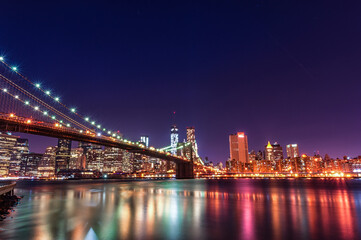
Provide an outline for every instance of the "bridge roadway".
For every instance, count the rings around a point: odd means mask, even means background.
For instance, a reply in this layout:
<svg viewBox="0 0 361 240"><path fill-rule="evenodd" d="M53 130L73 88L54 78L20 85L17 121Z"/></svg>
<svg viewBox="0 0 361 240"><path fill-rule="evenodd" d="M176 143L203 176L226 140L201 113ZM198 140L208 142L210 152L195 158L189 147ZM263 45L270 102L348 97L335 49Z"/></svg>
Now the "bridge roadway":
<svg viewBox="0 0 361 240"><path fill-rule="evenodd" d="M110 147L120 148L130 152L139 153L144 155L174 162L177 166L176 173L177 178L193 178L193 162L190 160L184 157L172 155L170 153L155 149L147 148L143 145L107 136L97 136L95 132L91 131L82 131L77 129L59 125L60 124L53 124L16 116L11 116L8 114L0 114L0 131L20 132L23 133L52 137L90 143Z"/></svg>

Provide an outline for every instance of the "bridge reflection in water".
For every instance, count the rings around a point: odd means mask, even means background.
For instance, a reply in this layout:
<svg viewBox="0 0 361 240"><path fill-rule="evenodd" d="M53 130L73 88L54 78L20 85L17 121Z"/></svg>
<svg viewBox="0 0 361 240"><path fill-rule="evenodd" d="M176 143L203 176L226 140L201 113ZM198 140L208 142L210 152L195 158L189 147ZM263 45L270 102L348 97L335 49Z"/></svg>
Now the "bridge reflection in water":
<svg viewBox="0 0 361 240"><path fill-rule="evenodd" d="M91 239L145 239L225 239L229 238L256 239L361 239L361 190L359 180L263 180L240 179L238 180L192 180L172 181L77 184L27 186L17 189L16 194L26 195L13 214L13 218L0 223L0 239L83 239L87 237Z"/></svg>

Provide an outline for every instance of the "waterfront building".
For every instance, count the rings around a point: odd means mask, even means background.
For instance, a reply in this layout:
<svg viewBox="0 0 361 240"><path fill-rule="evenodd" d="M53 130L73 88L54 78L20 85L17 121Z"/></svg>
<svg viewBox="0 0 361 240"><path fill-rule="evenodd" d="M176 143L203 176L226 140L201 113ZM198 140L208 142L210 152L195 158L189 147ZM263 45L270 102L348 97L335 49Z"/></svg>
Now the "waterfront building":
<svg viewBox="0 0 361 240"><path fill-rule="evenodd" d="M244 132L239 132L236 134L232 134L229 136L230 154L230 158L236 160L236 162L243 163L249 162L248 149L248 143L247 134L246 136Z"/></svg>
<svg viewBox="0 0 361 240"><path fill-rule="evenodd" d="M55 161L55 168L56 172L57 172L62 169L69 169L69 163L71 155L71 145L72 141L67 139L58 139L58 144Z"/></svg>
<svg viewBox="0 0 361 240"><path fill-rule="evenodd" d="M39 164L38 169L38 177L44 177L48 178L49 177L53 177L55 173L55 161L57 149L57 146L53 146L55 147L47 147Z"/></svg>
<svg viewBox="0 0 361 240"><path fill-rule="evenodd" d="M257 159L257 155L255 151L254 150L251 150L250 154L249 152L249 159L250 163L251 161L255 161Z"/></svg>
<svg viewBox="0 0 361 240"><path fill-rule="evenodd" d="M132 173L133 171L134 154L130 152L127 151L123 151L123 154L121 166L121 171L124 173Z"/></svg>
<svg viewBox="0 0 361 240"><path fill-rule="evenodd" d="M69 164L69 169L84 169L85 167L83 163L84 159L85 161L85 156L83 153L83 148L79 147L77 148L75 148L71 149L71 154Z"/></svg>
<svg viewBox="0 0 361 240"><path fill-rule="evenodd" d="M103 171L104 163L104 152L102 147L100 146L94 145L93 144L91 149L87 151L86 160L87 158L87 169L89 170L102 172Z"/></svg>
<svg viewBox="0 0 361 240"><path fill-rule="evenodd" d="M19 174L20 168L21 158L23 154L29 153L29 148L28 139L18 138L14 147L14 150L10 160L9 171L9 175L12 176L18 176Z"/></svg>
<svg viewBox="0 0 361 240"><path fill-rule="evenodd" d="M14 136L10 134L4 134L0 133L0 176L7 176L9 172L10 162L11 159L13 155L16 151L15 152L15 147L19 138L18 136Z"/></svg>
<svg viewBox="0 0 361 240"><path fill-rule="evenodd" d="M20 175L23 176L34 177L38 175L38 168L43 157L43 154L33 153L26 153L28 154L23 154L21 158L20 169Z"/></svg>
<svg viewBox="0 0 361 240"><path fill-rule="evenodd" d="M300 155L299 156L299 151L298 144L289 144L286 146L287 156L287 157L292 159L295 158L299 157Z"/></svg>
<svg viewBox="0 0 361 240"><path fill-rule="evenodd" d="M118 148L109 147L105 147L104 152L104 157L103 172L121 172L122 156L124 150L122 150Z"/></svg>

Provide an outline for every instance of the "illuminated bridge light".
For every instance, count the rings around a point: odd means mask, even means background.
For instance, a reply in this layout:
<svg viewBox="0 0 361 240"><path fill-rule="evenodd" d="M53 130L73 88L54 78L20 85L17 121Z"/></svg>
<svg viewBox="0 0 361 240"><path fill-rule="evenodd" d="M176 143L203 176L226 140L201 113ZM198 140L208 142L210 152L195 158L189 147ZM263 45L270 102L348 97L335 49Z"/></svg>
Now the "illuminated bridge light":
<svg viewBox="0 0 361 240"><path fill-rule="evenodd" d="M47 95L50 95L51 92L49 90L45 92Z"/></svg>
<svg viewBox="0 0 361 240"><path fill-rule="evenodd" d="M1 56L0 59L0 61L4 61L4 57Z"/></svg>
<svg viewBox="0 0 361 240"><path fill-rule="evenodd" d="M103 127L103 131L106 131L105 127L104 129Z"/></svg>
<svg viewBox="0 0 361 240"><path fill-rule="evenodd" d="M89 117L87 117L86 116L85 121L89 121Z"/></svg>
<svg viewBox="0 0 361 240"><path fill-rule="evenodd" d="M117 139L120 139L120 136L117 136Z"/></svg>
<svg viewBox="0 0 361 240"><path fill-rule="evenodd" d="M59 102L60 98L59 100L59 97L55 97L55 101Z"/></svg>
<svg viewBox="0 0 361 240"><path fill-rule="evenodd" d="M93 121L90 123L93 125L95 125L95 122Z"/></svg>
<svg viewBox="0 0 361 240"><path fill-rule="evenodd" d="M63 123L63 120L58 121L61 123Z"/></svg>
<svg viewBox="0 0 361 240"><path fill-rule="evenodd" d="M80 133L83 133L83 130L80 130Z"/></svg>
<svg viewBox="0 0 361 240"><path fill-rule="evenodd" d="M117 136L115 135L117 134L112 134L113 137Z"/></svg>
<svg viewBox="0 0 361 240"><path fill-rule="evenodd" d="M97 125L97 128L101 128L101 125Z"/></svg>
<svg viewBox="0 0 361 240"><path fill-rule="evenodd" d="M71 112L75 113L76 111L76 109L74 108L69 109L71 110Z"/></svg>
<svg viewBox="0 0 361 240"><path fill-rule="evenodd" d="M38 89L39 87L40 89L41 85L40 83L36 83L35 85Z"/></svg>
<svg viewBox="0 0 361 240"><path fill-rule="evenodd" d="M101 133L97 133L97 136L100 137L101 135Z"/></svg>
<svg viewBox="0 0 361 240"><path fill-rule="evenodd" d="M40 107L36 106L34 108L36 111L40 109L38 108Z"/></svg>
<svg viewBox="0 0 361 240"><path fill-rule="evenodd" d="M29 101L25 101L25 105L29 105Z"/></svg>
<svg viewBox="0 0 361 240"><path fill-rule="evenodd" d="M54 116L50 117L53 119L56 119L56 117Z"/></svg>
<svg viewBox="0 0 361 240"><path fill-rule="evenodd" d="M111 131L108 131L109 136L111 133Z"/></svg>
<svg viewBox="0 0 361 240"><path fill-rule="evenodd" d="M14 96L15 99L19 99L19 96L17 95Z"/></svg>
<svg viewBox="0 0 361 240"><path fill-rule="evenodd" d="M44 115L48 115L48 112L44 111L43 113Z"/></svg>
<svg viewBox="0 0 361 240"><path fill-rule="evenodd" d="M17 67L12 67L13 72L14 71L17 71Z"/></svg>
<svg viewBox="0 0 361 240"><path fill-rule="evenodd" d="M5 88L5 89L2 90L5 92L9 91Z"/></svg>
<svg viewBox="0 0 361 240"><path fill-rule="evenodd" d="M66 126L69 127L70 127L70 126L69 122Z"/></svg>

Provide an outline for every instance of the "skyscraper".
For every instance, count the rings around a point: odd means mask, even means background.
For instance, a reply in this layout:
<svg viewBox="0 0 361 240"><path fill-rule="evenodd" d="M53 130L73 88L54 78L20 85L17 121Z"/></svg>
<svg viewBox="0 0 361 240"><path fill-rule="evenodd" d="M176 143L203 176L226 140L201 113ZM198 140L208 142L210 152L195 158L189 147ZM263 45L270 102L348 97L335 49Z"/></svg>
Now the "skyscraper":
<svg viewBox="0 0 361 240"><path fill-rule="evenodd" d="M62 169L68 169L69 167L69 163L71 155L71 140L63 139L58 139L58 147L56 152L55 165L55 171L57 172Z"/></svg>
<svg viewBox="0 0 361 240"><path fill-rule="evenodd" d="M299 149L297 144L289 144L286 146L287 156L287 157L293 159L291 158L295 158L299 157Z"/></svg>
<svg viewBox="0 0 361 240"><path fill-rule="evenodd" d="M281 146L276 142L272 144L273 158L275 160L283 160L283 150Z"/></svg>
<svg viewBox="0 0 361 240"><path fill-rule="evenodd" d="M271 144L270 145L270 141L268 141L268 143L265 147L265 152L264 154L265 160L274 160L273 153L273 148Z"/></svg>
<svg viewBox="0 0 361 240"><path fill-rule="evenodd" d="M140 139L140 143L142 143L147 147L149 147L149 137L147 136L141 136Z"/></svg>
<svg viewBox="0 0 361 240"><path fill-rule="evenodd" d="M13 136L9 134L1 134L0 132L0 176L3 176L8 175L9 171L10 161L15 151L15 147L17 143L18 136Z"/></svg>
<svg viewBox="0 0 361 240"><path fill-rule="evenodd" d="M187 142L190 143L193 149L193 156L192 156L194 161L195 159L196 161L196 159L198 155L198 148L195 136L195 128L193 127L187 127Z"/></svg>
<svg viewBox="0 0 361 240"><path fill-rule="evenodd" d="M233 134L229 136L230 152L230 156L231 160L234 160L239 163L247 163L249 162L248 151L248 142L247 137L244 132L238 132L237 134Z"/></svg>
<svg viewBox="0 0 361 240"><path fill-rule="evenodd" d="M176 125L173 125L171 128L171 154L174 154L174 156L177 152L176 147L177 149L177 145L179 141L178 133L178 129Z"/></svg>

